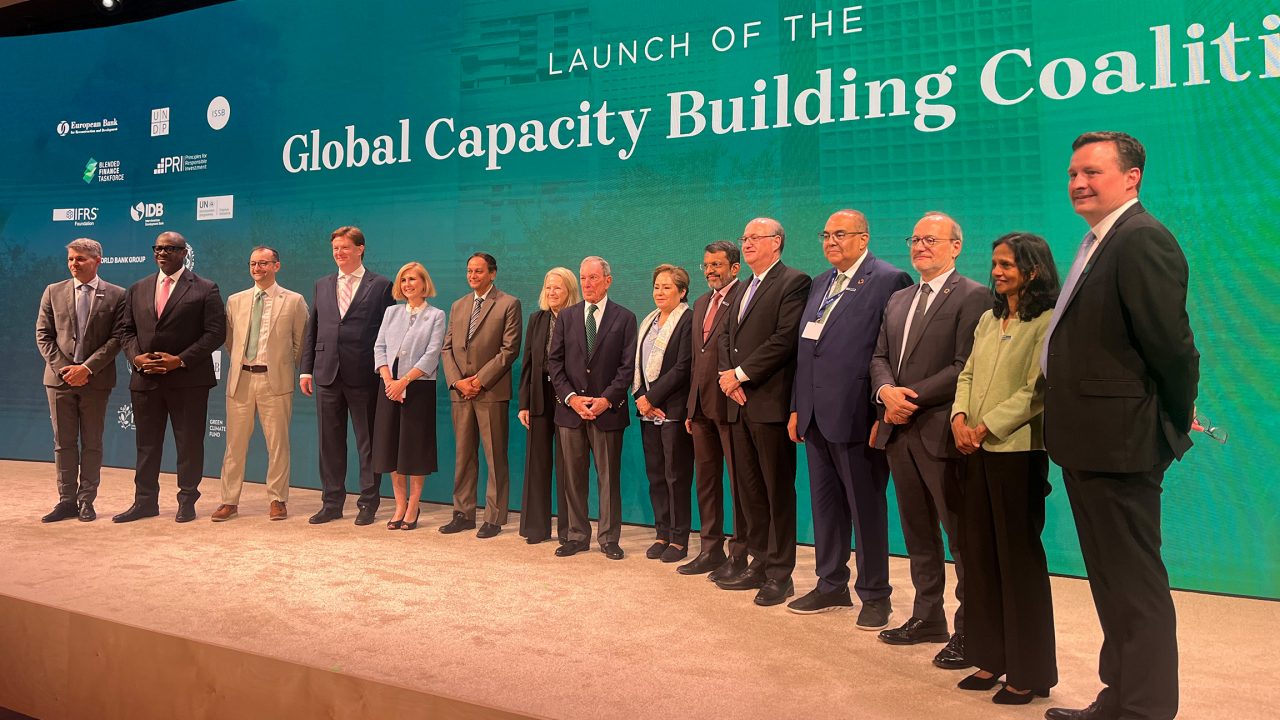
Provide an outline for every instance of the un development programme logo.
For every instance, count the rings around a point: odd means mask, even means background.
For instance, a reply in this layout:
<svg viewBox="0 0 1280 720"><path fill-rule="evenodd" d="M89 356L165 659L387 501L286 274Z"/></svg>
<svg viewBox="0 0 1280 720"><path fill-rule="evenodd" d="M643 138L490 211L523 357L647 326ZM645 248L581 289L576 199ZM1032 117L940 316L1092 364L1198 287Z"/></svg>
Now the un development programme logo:
<svg viewBox="0 0 1280 720"><path fill-rule="evenodd" d="M125 175L121 168L120 160L99 161L91 157L86 163L82 177L83 181L87 184L91 184L96 176L98 182L117 182L125 180Z"/></svg>
<svg viewBox="0 0 1280 720"><path fill-rule="evenodd" d="M121 406L117 412L117 419L119 426L123 430L136 430L131 402Z"/></svg>
<svg viewBox="0 0 1280 720"><path fill-rule="evenodd" d="M98 207L85 207L81 208L66 208L54 209L52 212L52 220L55 222L72 222L79 227L91 227L95 225L98 213Z"/></svg>
<svg viewBox="0 0 1280 720"><path fill-rule="evenodd" d="M234 211L234 195L202 197L197 199L196 217L197 221L232 219Z"/></svg>
<svg viewBox="0 0 1280 720"><path fill-rule="evenodd" d="M63 120L57 123L56 131L59 136L108 133L118 132L118 118L103 118L98 120L85 122L73 120Z"/></svg>
<svg viewBox="0 0 1280 720"><path fill-rule="evenodd" d="M151 109L150 125L151 129L150 133L151 137L164 136L169 135L170 107Z"/></svg>
<svg viewBox="0 0 1280 720"><path fill-rule="evenodd" d="M207 170L208 160L207 154L191 154L161 157L153 170L153 174L157 175L162 174L188 172Z"/></svg>
<svg viewBox="0 0 1280 720"><path fill-rule="evenodd" d="M145 227L158 227L164 225L164 207L163 203L151 203L139 202L129 208L132 219L136 222L143 222Z"/></svg>

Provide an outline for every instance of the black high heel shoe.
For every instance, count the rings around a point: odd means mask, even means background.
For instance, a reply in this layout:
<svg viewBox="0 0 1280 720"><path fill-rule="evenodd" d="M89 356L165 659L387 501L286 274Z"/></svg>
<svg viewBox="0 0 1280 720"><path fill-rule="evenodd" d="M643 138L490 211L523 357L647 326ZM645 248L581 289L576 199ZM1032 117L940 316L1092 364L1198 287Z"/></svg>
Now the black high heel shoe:
<svg viewBox="0 0 1280 720"><path fill-rule="evenodd" d="M989 678L983 678L974 673L959 681L957 687L962 690L981 691L989 690L999 684L1000 674L994 674Z"/></svg>
<svg viewBox="0 0 1280 720"><path fill-rule="evenodd" d="M411 522L406 520L402 521L400 529L408 531L415 530L418 524L418 518L420 515L420 509L419 512L415 515L415 519Z"/></svg>
<svg viewBox="0 0 1280 720"><path fill-rule="evenodd" d="M1010 691L1007 686L1001 688L992 698L993 703L1004 705L1021 705L1030 703L1035 697L1047 698L1050 694L1049 689L1033 689L1024 693L1017 693Z"/></svg>

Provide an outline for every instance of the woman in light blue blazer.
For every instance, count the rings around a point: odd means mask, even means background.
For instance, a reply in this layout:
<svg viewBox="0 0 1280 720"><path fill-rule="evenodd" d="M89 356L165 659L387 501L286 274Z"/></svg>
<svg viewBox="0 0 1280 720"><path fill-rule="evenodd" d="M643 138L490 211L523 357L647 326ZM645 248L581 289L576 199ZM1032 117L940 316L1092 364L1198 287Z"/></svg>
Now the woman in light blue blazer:
<svg viewBox="0 0 1280 720"><path fill-rule="evenodd" d="M428 298L437 295L428 271L418 262L409 262L400 268L392 285L393 298L405 302L386 308L374 347L374 370L381 376L381 390L376 407L373 456L374 472L392 474L396 511L386 527L390 530L414 530L417 526L420 500L426 476L438 470L435 426L436 416L436 377L445 331L445 312L426 303Z"/></svg>

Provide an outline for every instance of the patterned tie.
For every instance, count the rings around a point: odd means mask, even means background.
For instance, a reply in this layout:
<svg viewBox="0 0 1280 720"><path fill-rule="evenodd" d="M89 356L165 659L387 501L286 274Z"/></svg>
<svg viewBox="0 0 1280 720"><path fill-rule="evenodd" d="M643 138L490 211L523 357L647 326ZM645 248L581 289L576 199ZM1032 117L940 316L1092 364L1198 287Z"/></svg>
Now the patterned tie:
<svg viewBox="0 0 1280 720"><path fill-rule="evenodd" d="M840 273L836 277L820 308L817 322L824 323L835 304L836 299L845 288L849 279L846 274Z"/></svg>
<svg viewBox="0 0 1280 720"><path fill-rule="evenodd" d="M469 318L467 334L467 340L470 341L474 334L478 324L483 298L477 296L474 300L473 309Z"/></svg>
<svg viewBox="0 0 1280 720"><path fill-rule="evenodd" d="M92 288L86 284L82 284L77 288L76 299L76 313L77 329L73 360L77 364L82 364L84 360L84 338L87 330Z"/></svg>
<svg viewBox="0 0 1280 720"><path fill-rule="evenodd" d="M754 277L745 294L741 303L738 321L740 322L742 318L760 283L760 277Z"/></svg>
<svg viewBox="0 0 1280 720"><path fill-rule="evenodd" d="M923 282L919 290L919 299L916 306L903 356L899 361L899 369L906 354L915 346L923 332L925 324L924 320L930 295L933 291L931 285Z"/></svg>
<svg viewBox="0 0 1280 720"><path fill-rule="evenodd" d="M1040 360L1040 367L1042 372L1047 378L1047 362L1050 340L1062 313L1066 306L1070 301L1083 272L1090 250L1097 238L1091 230L1084 238L1079 248L1068 275L1059 294L1059 299L1051 317L1042 348Z"/></svg>
<svg viewBox="0 0 1280 720"><path fill-rule="evenodd" d="M162 280L160 293L156 303L156 312L157 318L161 317L164 309L170 296L173 279L170 277L166 277Z"/></svg>
<svg viewBox="0 0 1280 720"><path fill-rule="evenodd" d="M352 300L354 283L356 279L354 275L345 275L340 278L339 286L338 305L340 316L344 318Z"/></svg>
<svg viewBox="0 0 1280 720"><path fill-rule="evenodd" d="M586 319L586 337L588 356L589 357L593 354L597 333L597 325L595 315L599 306L590 303L587 307L588 313Z"/></svg>
<svg viewBox="0 0 1280 720"><path fill-rule="evenodd" d="M557 317L554 312L549 323L545 346L545 353L544 358L549 356L552 348L556 318Z"/></svg>
<svg viewBox="0 0 1280 720"><path fill-rule="evenodd" d="M262 320L265 292L257 289L252 309L248 335L244 357L245 361L252 361L257 357Z"/></svg>
<svg viewBox="0 0 1280 720"><path fill-rule="evenodd" d="M714 293L709 302L702 329L702 340L705 345L713 328L724 296L725 288Z"/></svg>

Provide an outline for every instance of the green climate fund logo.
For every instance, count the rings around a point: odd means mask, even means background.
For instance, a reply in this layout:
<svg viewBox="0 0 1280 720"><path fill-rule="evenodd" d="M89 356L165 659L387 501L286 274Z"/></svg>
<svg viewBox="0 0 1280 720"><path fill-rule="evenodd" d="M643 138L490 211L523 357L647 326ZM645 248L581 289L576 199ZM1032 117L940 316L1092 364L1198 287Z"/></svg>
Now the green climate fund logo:
<svg viewBox="0 0 1280 720"><path fill-rule="evenodd" d="M83 179L86 184L92 183L94 177L96 173L98 164L95 158L91 158L86 162Z"/></svg>

